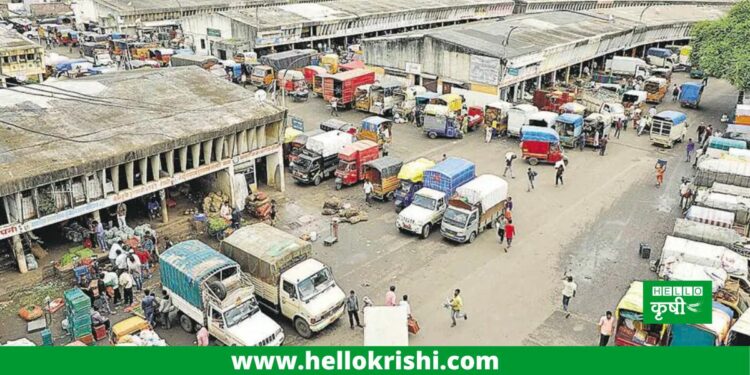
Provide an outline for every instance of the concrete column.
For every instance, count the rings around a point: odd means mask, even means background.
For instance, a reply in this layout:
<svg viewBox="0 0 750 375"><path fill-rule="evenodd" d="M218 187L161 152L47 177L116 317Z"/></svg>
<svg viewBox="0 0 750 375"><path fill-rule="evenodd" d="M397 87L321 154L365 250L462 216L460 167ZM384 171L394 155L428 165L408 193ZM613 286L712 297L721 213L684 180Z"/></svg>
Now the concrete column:
<svg viewBox="0 0 750 375"><path fill-rule="evenodd" d="M203 155L204 161L206 165L211 163L211 159L213 146L213 142L214 141L210 140L202 143Z"/></svg>
<svg viewBox="0 0 750 375"><path fill-rule="evenodd" d="M578 77L581 78L583 73L583 63L582 61L579 65L579 73Z"/></svg>
<svg viewBox="0 0 750 375"><path fill-rule="evenodd" d="M150 165L152 172L155 181L160 179L161 164L161 160L160 155L156 155L149 157L150 161Z"/></svg>
<svg viewBox="0 0 750 375"><path fill-rule="evenodd" d="M28 272L27 264L25 258L24 254L22 241L20 235L16 235L12 237L13 251L18 264L19 272L23 274Z"/></svg>
<svg viewBox="0 0 750 375"><path fill-rule="evenodd" d="M192 168L198 168L200 164L200 143L189 146L191 150L192 164Z"/></svg>
<svg viewBox="0 0 750 375"><path fill-rule="evenodd" d="M248 152L248 134L247 130L242 130L239 134L237 142L238 146L237 145L240 154L247 152Z"/></svg>
<svg viewBox="0 0 750 375"><path fill-rule="evenodd" d="M526 81L522 81L521 83L520 92L520 96L522 100L523 100L526 89Z"/></svg>
<svg viewBox="0 0 750 375"><path fill-rule="evenodd" d="M266 135L265 131L266 125L261 125L256 128L257 132L257 144L258 148L261 148L266 146L267 144L266 139Z"/></svg>
<svg viewBox="0 0 750 375"><path fill-rule="evenodd" d="M4 78L0 78L0 87L5 88L7 88L7 85L6 78L2 77ZM25 260L24 261L25 263Z"/></svg>
<svg viewBox="0 0 750 375"><path fill-rule="evenodd" d="M214 148L215 160L219 161L223 159L224 144L225 138L226 137L223 136L216 138L213 140L214 144Z"/></svg>
<svg viewBox="0 0 750 375"><path fill-rule="evenodd" d="M566 69L565 77L565 81L568 82L569 82L570 78L570 72L571 68L569 65Z"/></svg>
<svg viewBox="0 0 750 375"><path fill-rule="evenodd" d="M518 83L517 82L514 86L514 97L513 101L516 102L520 101L519 100L520 95L519 94L520 88L520 84Z"/></svg>
<svg viewBox="0 0 750 375"><path fill-rule="evenodd" d="M159 190L160 201L161 207L162 223L166 224L169 220L168 215L168 211L166 199L166 192L165 190L161 190L160 192Z"/></svg>
<svg viewBox="0 0 750 375"><path fill-rule="evenodd" d="M238 154L237 151L236 138L237 138L235 134L230 134L232 135L227 136L227 154L230 158Z"/></svg>
<svg viewBox="0 0 750 375"><path fill-rule="evenodd" d="M125 164L125 171L127 187L128 189L132 189L134 186L134 162L132 161Z"/></svg>
<svg viewBox="0 0 750 375"><path fill-rule="evenodd" d="M140 183L145 185L148 181L147 170L148 172L148 162L147 158L143 158L138 161L139 163L139 168L141 175L141 179Z"/></svg>
<svg viewBox="0 0 750 375"><path fill-rule="evenodd" d="M109 168L111 178L113 186L114 193L118 193L119 191L119 180L120 182L119 176L120 178L119 171L119 166L117 166Z"/></svg>
<svg viewBox="0 0 750 375"><path fill-rule="evenodd" d="M179 149L179 153L180 171L184 173L187 169L187 164L188 158L187 160L188 151L188 147L186 146Z"/></svg>
<svg viewBox="0 0 750 375"><path fill-rule="evenodd" d="M283 152L280 148L279 151L273 154L266 156L266 161L267 181L279 191L284 192L284 179L283 162L282 164L283 156Z"/></svg>
<svg viewBox="0 0 750 375"><path fill-rule="evenodd" d="M557 71L553 71L551 74L551 82L553 86L556 82L557 78Z"/></svg>
<svg viewBox="0 0 750 375"><path fill-rule="evenodd" d="M174 150L170 150L165 153L166 164L166 168L169 176L173 178L175 171L174 164Z"/></svg>
<svg viewBox="0 0 750 375"><path fill-rule="evenodd" d="M103 223L101 219L101 216L99 210L96 210L92 212L92 218L98 222Z"/></svg>

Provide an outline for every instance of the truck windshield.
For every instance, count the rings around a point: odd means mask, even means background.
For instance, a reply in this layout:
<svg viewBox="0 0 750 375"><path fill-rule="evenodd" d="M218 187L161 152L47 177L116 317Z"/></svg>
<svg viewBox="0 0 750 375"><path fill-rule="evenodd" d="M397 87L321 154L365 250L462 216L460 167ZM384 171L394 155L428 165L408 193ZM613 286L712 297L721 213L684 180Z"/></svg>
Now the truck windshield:
<svg viewBox="0 0 750 375"><path fill-rule="evenodd" d="M645 91L649 92L650 93L655 93L659 91L659 87L660 87L659 83L649 82L648 81L645 85Z"/></svg>
<svg viewBox="0 0 750 375"><path fill-rule="evenodd" d="M298 289L300 293L300 298L304 301L310 300L318 294L328 288L333 282L333 278L329 269L325 268L300 282L298 285Z"/></svg>
<svg viewBox="0 0 750 375"><path fill-rule="evenodd" d="M266 73L266 70L264 69L259 69L257 68L252 71L252 75L256 77L265 77Z"/></svg>
<svg viewBox="0 0 750 375"><path fill-rule="evenodd" d="M297 158L295 161L295 165L300 169L304 170L308 170L311 164L310 160L303 158Z"/></svg>
<svg viewBox="0 0 750 375"><path fill-rule="evenodd" d="M400 189L405 192L409 192L410 191L413 184L411 181L407 180L401 180L400 183Z"/></svg>
<svg viewBox="0 0 750 375"><path fill-rule="evenodd" d="M259 309L254 297L241 303L230 310L226 311L225 316L227 327L231 327L235 325L256 313Z"/></svg>
<svg viewBox="0 0 750 375"><path fill-rule="evenodd" d="M429 210L434 210L435 208L436 201L434 199L421 195L416 195L413 200L412 204Z"/></svg>
<svg viewBox="0 0 750 375"><path fill-rule="evenodd" d="M448 208L444 214L443 221L451 225L461 228L465 228L469 215L470 214L459 211L453 208Z"/></svg>
<svg viewBox="0 0 750 375"><path fill-rule="evenodd" d="M355 167L355 163L352 161L340 161L338 166L338 170L347 172L352 171L354 171Z"/></svg>
<svg viewBox="0 0 750 375"><path fill-rule="evenodd" d="M638 101L638 97L634 95L625 94L622 101L626 103L635 103Z"/></svg>
<svg viewBox="0 0 750 375"><path fill-rule="evenodd" d="M557 121L556 123L556 127L558 130L559 128L562 133L561 135L566 136L574 136L575 134L575 128L574 124Z"/></svg>

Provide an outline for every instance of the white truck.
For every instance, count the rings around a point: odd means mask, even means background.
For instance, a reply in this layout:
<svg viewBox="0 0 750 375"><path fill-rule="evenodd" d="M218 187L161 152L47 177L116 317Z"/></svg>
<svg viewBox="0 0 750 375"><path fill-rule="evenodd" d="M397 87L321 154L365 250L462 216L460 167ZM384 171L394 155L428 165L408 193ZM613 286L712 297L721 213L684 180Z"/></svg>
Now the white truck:
<svg viewBox="0 0 750 375"><path fill-rule="evenodd" d="M407 322L408 316L408 312L406 306L369 306L364 308L364 346L386 346L390 347L399 346L409 346L409 335Z"/></svg>
<svg viewBox="0 0 750 375"><path fill-rule="evenodd" d="M544 111L539 111L528 115L528 121L526 125L531 126L542 127L554 129L555 127L556 121L559 114L554 112Z"/></svg>
<svg viewBox="0 0 750 375"><path fill-rule="evenodd" d="M750 284L748 281L748 258L742 256L724 247L707 244L671 236L667 236L657 267L657 273L660 278L665 278L673 265L678 262L685 262L703 266L723 269L729 276L738 280L747 288Z"/></svg>
<svg viewBox="0 0 750 375"><path fill-rule="evenodd" d="M620 103L621 99L615 93L610 94L605 90L599 90L597 93L585 91L578 99L579 102L584 105L588 113L598 113L611 115L612 121L619 119L623 120L626 118L624 106Z"/></svg>
<svg viewBox="0 0 750 375"><path fill-rule="evenodd" d="M605 66L605 71L610 72L613 74L630 77L640 80L645 80L650 76L649 71L649 65L644 59L622 56L614 56L613 58L606 61Z"/></svg>
<svg viewBox="0 0 750 375"><path fill-rule="evenodd" d="M480 176L457 188L455 196L450 199L448 207L444 213L441 228L441 234L446 238L459 243L473 243L477 236L488 228L492 228L493 224L504 211L508 190L508 185L506 181L496 175L486 174Z"/></svg>
<svg viewBox="0 0 750 375"><path fill-rule="evenodd" d="M678 218L675 223L672 235L676 237L684 238L690 240L725 247L736 252L741 255L746 256L750 256L750 239L739 234L736 230L729 228L721 227L685 219Z"/></svg>
<svg viewBox="0 0 750 375"><path fill-rule="evenodd" d="M275 313L280 314L292 321L296 331L304 338L309 338L334 322L345 312L345 294L337 284L329 267L315 259L311 258L312 245L308 242L263 223L240 228L221 242L221 252L239 263L243 270L249 275L260 303Z"/></svg>
<svg viewBox="0 0 750 375"><path fill-rule="evenodd" d="M508 136L516 137L520 137L521 128L528 123L528 119L530 114L538 112L538 108L529 104L519 104L508 110L507 119L507 130Z"/></svg>
<svg viewBox="0 0 750 375"><path fill-rule="evenodd" d="M261 311L254 296L254 286L237 263L197 240L191 240L176 244L160 254L159 267L162 287L169 295L175 308L179 311L179 323L186 332L193 332L198 324L206 326L210 335L227 346L278 346L282 344L285 337L281 327Z"/></svg>

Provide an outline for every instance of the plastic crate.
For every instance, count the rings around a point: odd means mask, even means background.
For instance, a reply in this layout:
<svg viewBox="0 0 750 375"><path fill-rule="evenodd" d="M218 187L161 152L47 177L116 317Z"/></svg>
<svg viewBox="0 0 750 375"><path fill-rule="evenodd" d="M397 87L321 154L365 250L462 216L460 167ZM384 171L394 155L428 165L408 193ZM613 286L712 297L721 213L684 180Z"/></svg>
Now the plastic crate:
<svg viewBox="0 0 750 375"><path fill-rule="evenodd" d="M91 325L87 327L78 327L80 328L73 327L71 330L71 335L76 339L86 335L88 335L92 333Z"/></svg>
<svg viewBox="0 0 750 375"><path fill-rule="evenodd" d="M64 297L66 309L69 313L76 312L84 312L88 313L91 306L91 301L89 297L85 294L78 288L74 288L64 292Z"/></svg>
<svg viewBox="0 0 750 375"><path fill-rule="evenodd" d="M82 315L68 316L68 321L71 327L90 327L92 323L92 321L90 315L86 314L87 315Z"/></svg>
<svg viewBox="0 0 750 375"><path fill-rule="evenodd" d="M78 337L77 336L77 340L82 342L87 345L91 345L94 344L95 340L93 334L89 333L89 334Z"/></svg>
<svg viewBox="0 0 750 375"><path fill-rule="evenodd" d="M53 337L51 331L47 328L43 330L42 329L41 334L42 342L44 346L53 346Z"/></svg>

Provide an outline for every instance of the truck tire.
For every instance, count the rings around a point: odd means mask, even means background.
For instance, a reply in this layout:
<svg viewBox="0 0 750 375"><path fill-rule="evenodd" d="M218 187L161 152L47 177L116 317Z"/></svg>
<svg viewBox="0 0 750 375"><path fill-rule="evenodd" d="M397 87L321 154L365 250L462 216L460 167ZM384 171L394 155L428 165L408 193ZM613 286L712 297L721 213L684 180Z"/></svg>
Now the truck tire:
<svg viewBox="0 0 750 375"><path fill-rule="evenodd" d="M395 211L396 213L400 213L403 209L403 207L399 206L395 206Z"/></svg>
<svg viewBox="0 0 750 375"><path fill-rule="evenodd" d="M321 178L320 175L317 175L314 179L313 183L314 183L315 186L319 186L321 182Z"/></svg>
<svg viewBox="0 0 750 375"><path fill-rule="evenodd" d="M300 336L306 339L308 339L312 337L313 333L310 329L308 323L303 319L299 317L294 320L294 325L295 329Z"/></svg>
<svg viewBox="0 0 750 375"><path fill-rule="evenodd" d="M539 161L537 158L529 158L528 161L530 165L534 166L538 165Z"/></svg>
<svg viewBox="0 0 750 375"><path fill-rule="evenodd" d="M422 239L424 239L428 238L431 230L431 226L429 223L424 225L421 231L421 233L420 235Z"/></svg>
<svg viewBox="0 0 750 375"><path fill-rule="evenodd" d="M222 300L226 298L227 292L226 287L219 281L214 281L210 283L209 282L208 286L211 291L216 295L216 297Z"/></svg>
<svg viewBox="0 0 750 375"><path fill-rule="evenodd" d="M476 232L472 232L469 237L468 239L468 243L470 244L474 242L477 236L476 237Z"/></svg>
<svg viewBox="0 0 750 375"><path fill-rule="evenodd" d="M437 137L437 133L433 132L428 132L427 134L430 139L436 139Z"/></svg>
<svg viewBox="0 0 750 375"><path fill-rule="evenodd" d="M180 325L182 329L188 333L193 333L195 329L195 323L190 317L183 313L180 313L179 320Z"/></svg>

